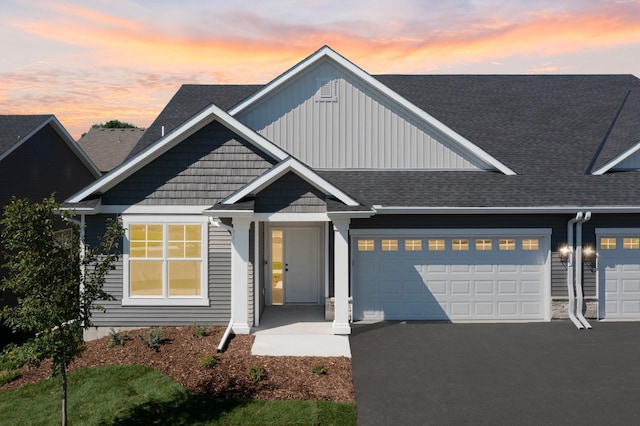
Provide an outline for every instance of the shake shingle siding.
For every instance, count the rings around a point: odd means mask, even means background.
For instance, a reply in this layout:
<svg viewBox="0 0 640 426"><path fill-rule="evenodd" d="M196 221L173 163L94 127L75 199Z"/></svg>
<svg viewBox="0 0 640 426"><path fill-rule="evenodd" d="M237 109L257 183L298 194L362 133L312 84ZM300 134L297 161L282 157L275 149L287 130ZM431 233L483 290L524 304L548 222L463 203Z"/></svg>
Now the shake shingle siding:
<svg viewBox="0 0 640 426"><path fill-rule="evenodd" d="M122 306L123 282L123 264L122 260L117 263L115 269L109 273L104 287L105 291L113 296L116 300L100 302L102 306L106 308L106 312L95 311L93 315L94 326L107 327L189 325L196 323L218 325L226 325L230 319L231 283L231 238L229 232L213 227L209 227L208 280L208 290L210 306ZM101 226L100 221L105 217L94 217L87 220L93 233L90 237L94 238Z"/></svg>
<svg viewBox="0 0 640 426"><path fill-rule="evenodd" d="M263 190L257 195L255 203L255 211L258 213L273 213L277 212L286 213L315 213L327 211L326 204L324 200L324 194L298 176L294 172L289 172L271 185Z"/></svg>
<svg viewBox="0 0 640 426"><path fill-rule="evenodd" d="M104 204L127 205L137 204L174 205L202 205L211 206L242 186L272 166L275 162L253 147L221 124L215 122L206 126L183 142L122 182L107 192L102 199Z"/></svg>

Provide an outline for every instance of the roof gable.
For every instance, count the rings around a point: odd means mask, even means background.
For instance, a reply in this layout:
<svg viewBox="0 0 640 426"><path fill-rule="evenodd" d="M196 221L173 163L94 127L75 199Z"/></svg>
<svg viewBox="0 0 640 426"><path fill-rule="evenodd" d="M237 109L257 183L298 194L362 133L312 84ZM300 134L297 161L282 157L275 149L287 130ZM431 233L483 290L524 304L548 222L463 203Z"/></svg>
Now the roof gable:
<svg viewBox="0 0 640 426"><path fill-rule="evenodd" d="M288 154L232 117L215 105L211 105L206 108L162 138L122 164L106 175L67 200L68 203L76 203L95 193L103 193L144 167L212 122L217 121L230 130L234 132L269 156L277 160L284 160Z"/></svg>
<svg viewBox="0 0 640 426"><path fill-rule="evenodd" d="M54 115L0 115L0 161L6 158L15 150L25 143L32 137L41 131L45 126L49 125L95 178L101 175L97 167L80 147Z"/></svg>
<svg viewBox="0 0 640 426"><path fill-rule="evenodd" d="M355 207L360 205L359 202L328 181L323 178L299 161L292 157L289 157L249 183L220 202L220 204L230 206L241 201L245 197L258 193L263 190L286 174L292 172L319 190L328 195L334 197L345 205Z"/></svg>
<svg viewBox="0 0 640 426"><path fill-rule="evenodd" d="M231 109L230 113L311 166L319 168L435 168L461 168L497 170L506 174L515 174L512 170L472 143L329 48L325 46ZM329 94L327 103L320 103L316 92L326 89L329 83L328 92L342 88L354 92L344 106L334 104L342 94L333 99ZM328 148L331 152L312 152L320 146L327 146L324 140L309 140L308 134L314 136L323 131L327 132L325 139L333 144ZM392 134L396 132L410 134L418 129L422 132L415 141L407 141ZM380 141L374 152L364 153L373 138ZM307 105L307 110L291 108L302 101ZM281 126L274 126L272 122L283 117ZM354 133L360 138L359 143L351 140ZM420 149L423 161L415 162ZM318 127L305 131L302 127L306 125ZM287 99L278 99L285 91ZM397 158L398 149L403 155ZM285 140L281 139L281 135L286 135Z"/></svg>

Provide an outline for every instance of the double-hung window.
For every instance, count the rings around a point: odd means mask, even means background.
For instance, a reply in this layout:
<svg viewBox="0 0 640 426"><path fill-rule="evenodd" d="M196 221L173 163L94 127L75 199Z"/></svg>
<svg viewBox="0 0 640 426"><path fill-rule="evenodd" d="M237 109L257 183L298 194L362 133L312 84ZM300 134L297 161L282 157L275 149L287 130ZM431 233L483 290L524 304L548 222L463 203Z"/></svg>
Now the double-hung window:
<svg viewBox="0 0 640 426"><path fill-rule="evenodd" d="M207 222L202 218L167 217L160 219L152 216L124 218L123 222L126 229L125 253L123 257L124 269L123 305L208 305L207 282Z"/></svg>

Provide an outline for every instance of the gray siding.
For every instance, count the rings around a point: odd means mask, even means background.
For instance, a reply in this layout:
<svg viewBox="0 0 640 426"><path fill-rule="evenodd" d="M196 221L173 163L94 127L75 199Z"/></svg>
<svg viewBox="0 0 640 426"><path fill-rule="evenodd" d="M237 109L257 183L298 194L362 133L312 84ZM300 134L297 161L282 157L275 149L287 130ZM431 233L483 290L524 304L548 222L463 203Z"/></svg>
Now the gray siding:
<svg viewBox="0 0 640 426"><path fill-rule="evenodd" d="M257 194L255 202L255 211L258 213L271 213L275 212L298 213L306 213L327 212L325 195L320 191L305 181L293 172L289 172L268 187Z"/></svg>
<svg viewBox="0 0 640 426"><path fill-rule="evenodd" d="M102 199L104 204L126 205L139 204L172 205L213 205L271 167L275 162L254 148L218 122L213 122L202 129L107 192Z"/></svg>
<svg viewBox="0 0 640 426"><path fill-rule="evenodd" d="M106 308L106 312L94 312L93 317L94 326L107 327L164 326L190 325L196 323L218 325L226 325L230 319L231 281L231 238L229 232L209 226L209 284L208 289L210 302L210 306L181 307L177 306L121 306L123 287L122 261L118 262L115 270L110 272L105 283L105 290L117 300L100 302L102 306ZM94 217L87 220L89 232L87 236L88 241L98 235L104 217Z"/></svg>
<svg viewBox="0 0 640 426"><path fill-rule="evenodd" d="M435 129L429 128L418 118L350 73L338 67L331 61L325 60L299 75L293 81L250 109L237 114L240 120L312 167L323 169L339 168L356 169L368 168L381 169L484 169L489 167L462 150ZM318 97L319 81L330 79L336 92L335 99L321 102Z"/></svg>

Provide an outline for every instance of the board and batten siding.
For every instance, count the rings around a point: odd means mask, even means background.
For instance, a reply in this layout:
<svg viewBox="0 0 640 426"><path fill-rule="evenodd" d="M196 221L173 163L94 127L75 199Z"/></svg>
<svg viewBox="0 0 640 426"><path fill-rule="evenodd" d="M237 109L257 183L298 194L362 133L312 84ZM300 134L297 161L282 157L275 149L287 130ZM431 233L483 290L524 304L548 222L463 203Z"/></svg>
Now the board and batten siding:
<svg viewBox="0 0 640 426"><path fill-rule="evenodd" d="M212 122L196 133L105 193L102 198L102 204L121 205L213 205L276 164L274 160L268 157L218 122Z"/></svg>
<svg viewBox="0 0 640 426"><path fill-rule="evenodd" d="M116 268L108 274L104 287L105 291L113 296L115 300L98 303L106 308L106 312L98 311L93 312L93 325L99 327L132 327L155 326L182 326L196 324L227 325L231 314L231 290L230 286L231 278L231 237L228 231L209 226L208 287L210 306L122 306L123 282L123 264L121 260L116 264ZM91 234L86 236L88 241L99 234L100 226L100 219L104 220L104 216L88 218L88 230Z"/></svg>
<svg viewBox="0 0 640 426"><path fill-rule="evenodd" d="M325 60L300 75L284 87L278 90L250 109L240 112L237 116L241 121L313 168L324 169L438 169L472 170L487 169L491 167L462 150L435 129L429 127L419 118L349 72L338 67L329 60ZM330 100L319 100L319 88L328 79L336 95Z"/></svg>

